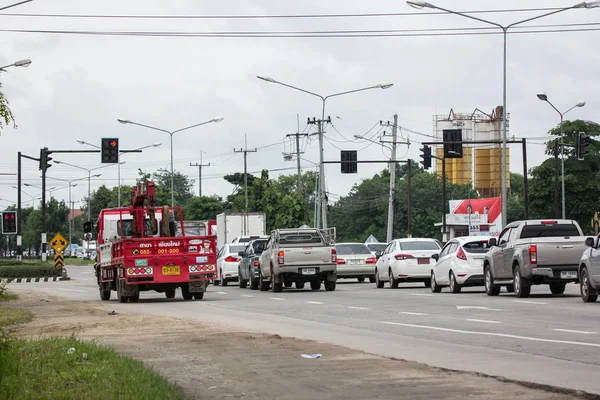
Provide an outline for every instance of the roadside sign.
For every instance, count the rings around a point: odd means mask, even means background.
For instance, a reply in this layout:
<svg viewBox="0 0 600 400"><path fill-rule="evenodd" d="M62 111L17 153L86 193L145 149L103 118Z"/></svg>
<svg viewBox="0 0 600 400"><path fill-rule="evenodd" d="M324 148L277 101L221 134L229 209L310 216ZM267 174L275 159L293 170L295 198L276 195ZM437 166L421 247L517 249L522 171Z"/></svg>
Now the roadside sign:
<svg viewBox="0 0 600 400"><path fill-rule="evenodd" d="M480 231L480 225L470 225L469 228L469 232L470 234L479 233Z"/></svg>
<svg viewBox="0 0 600 400"><path fill-rule="evenodd" d="M66 248L69 243L59 232L57 232L50 241L49 244L56 253L60 253Z"/></svg>
<svg viewBox="0 0 600 400"><path fill-rule="evenodd" d="M64 256L61 254L55 254L54 257L54 263L56 268L60 268L64 267Z"/></svg>

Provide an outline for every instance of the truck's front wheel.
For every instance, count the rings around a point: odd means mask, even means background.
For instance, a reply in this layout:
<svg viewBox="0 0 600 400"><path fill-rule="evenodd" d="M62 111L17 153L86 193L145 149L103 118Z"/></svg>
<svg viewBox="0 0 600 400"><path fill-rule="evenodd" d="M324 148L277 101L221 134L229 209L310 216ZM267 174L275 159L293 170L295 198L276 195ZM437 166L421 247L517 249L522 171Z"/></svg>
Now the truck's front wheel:
<svg viewBox="0 0 600 400"><path fill-rule="evenodd" d="M486 294L489 296L498 296L500 292L500 286L494 286L493 283L493 278L490 267L487 264L484 269L484 282Z"/></svg>
<svg viewBox="0 0 600 400"><path fill-rule="evenodd" d="M103 290L101 287L99 290L101 300L103 301L107 301L110 300L111 295L111 291L109 290Z"/></svg>
<svg viewBox="0 0 600 400"><path fill-rule="evenodd" d="M336 281L328 281L326 280L324 284L326 292L327 291L335 291L336 287Z"/></svg>

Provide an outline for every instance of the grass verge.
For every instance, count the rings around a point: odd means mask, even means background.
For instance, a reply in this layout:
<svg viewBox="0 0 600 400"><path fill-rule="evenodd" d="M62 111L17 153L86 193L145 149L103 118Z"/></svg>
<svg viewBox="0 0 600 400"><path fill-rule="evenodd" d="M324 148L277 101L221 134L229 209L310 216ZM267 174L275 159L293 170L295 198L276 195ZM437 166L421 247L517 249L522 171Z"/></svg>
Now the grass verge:
<svg viewBox="0 0 600 400"><path fill-rule="evenodd" d="M32 399L99 399L185 399L181 390L152 371L139 362L120 355L111 349L80 341L74 337L68 338L52 338L28 341L20 340L9 340L5 342L4 349L0 348L0 385L3 389L5 399L9 400Z"/></svg>
<svg viewBox="0 0 600 400"><path fill-rule="evenodd" d="M12 325L25 323L31 321L33 318L33 314L28 310L19 308L5 307L0 307L0 329Z"/></svg>
<svg viewBox="0 0 600 400"><path fill-rule="evenodd" d="M18 299L18 295L13 293L2 293L2 291L0 288L0 302L7 301L11 301L16 300Z"/></svg>

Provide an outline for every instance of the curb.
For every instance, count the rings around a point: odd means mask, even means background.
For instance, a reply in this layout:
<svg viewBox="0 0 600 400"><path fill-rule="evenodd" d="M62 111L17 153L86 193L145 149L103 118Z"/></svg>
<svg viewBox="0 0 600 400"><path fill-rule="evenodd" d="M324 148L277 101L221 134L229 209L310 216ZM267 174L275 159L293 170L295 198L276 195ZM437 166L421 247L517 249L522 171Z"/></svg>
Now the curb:
<svg viewBox="0 0 600 400"><path fill-rule="evenodd" d="M8 278L0 279L0 283L6 283L4 284L15 283L20 283L41 282L49 282L58 281L60 277L47 277L43 278Z"/></svg>

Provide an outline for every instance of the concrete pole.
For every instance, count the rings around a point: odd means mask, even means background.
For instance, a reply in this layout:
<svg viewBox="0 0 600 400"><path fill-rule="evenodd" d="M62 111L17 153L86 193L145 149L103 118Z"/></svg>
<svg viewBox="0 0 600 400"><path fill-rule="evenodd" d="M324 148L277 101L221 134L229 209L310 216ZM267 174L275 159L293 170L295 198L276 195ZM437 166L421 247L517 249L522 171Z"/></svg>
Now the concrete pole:
<svg viewBox="0 0 600 400"><path fill-rule="evenodd" d="M391 159L389 165L390 182L389 197L388 212L387 231L387 235L386 239L387 243L391 242L393 238L394 205L395 201L395 186L396 158L397 136L397 132L398 116L396 113L394 116L394 123L392 127L392 150Z"/></svg>

